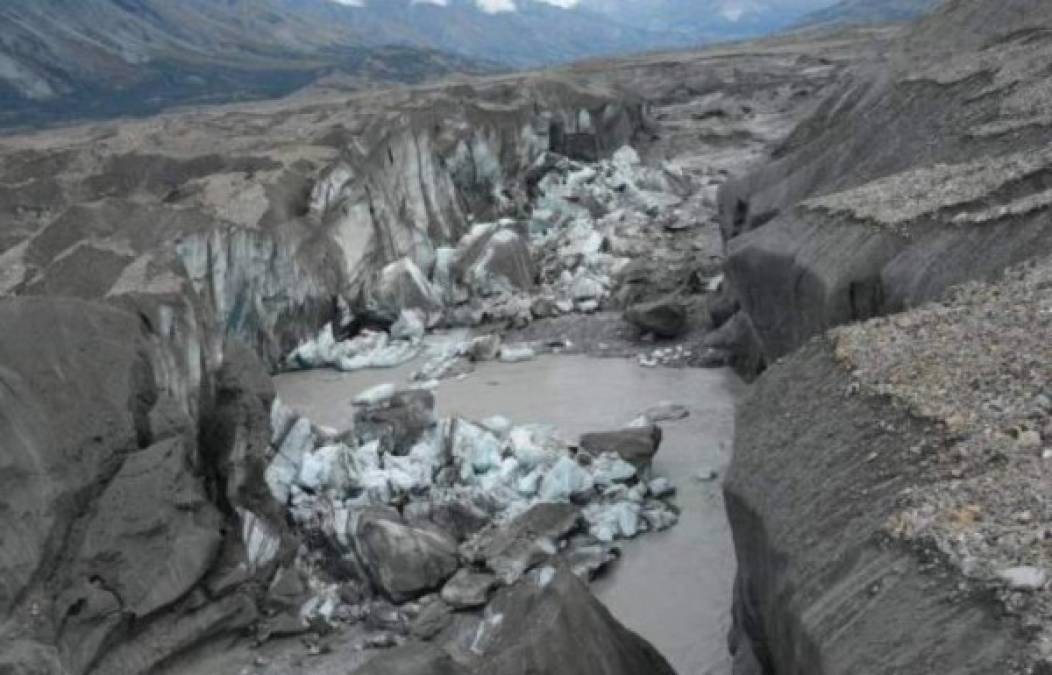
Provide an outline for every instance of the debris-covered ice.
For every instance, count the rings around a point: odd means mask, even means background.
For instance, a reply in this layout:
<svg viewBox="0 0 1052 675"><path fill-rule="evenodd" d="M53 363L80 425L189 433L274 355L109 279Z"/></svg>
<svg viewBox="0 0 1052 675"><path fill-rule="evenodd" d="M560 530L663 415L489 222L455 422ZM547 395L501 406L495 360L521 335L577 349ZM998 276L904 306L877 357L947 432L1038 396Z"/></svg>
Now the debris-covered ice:
<svg viewBox="0 0 1052 675"><path fill-rule="evenodd" d="M326 325L318 335L300 344L285 358L289 368L331 367L344 371L398 366L420 355L427 330L438 325L472 327L495 322L521 326L533 320L575 312L590 313L607 307L631 258L618 241L628 231L634 237L657 225L653 214L680 203L688 180L676 168L644 166L635 150L627 146L595 164L580 163L552 153L543 153L531 170L536 194L529 219L505 219L476 224L456 242L432 242L433 257L425 267L407 257L387 263L375 281L375 291L365 304L394 321L387 330L363 330L349 339L339 340L340 327L354 324L354 311L340 298L341 316L338 326ZM525 346L501 346L496 342L474 344L469 352L432 354L419 379L429 380L460 374L464 359L516 361L533 358ZM660 354L640 358L645 366L664 362Z"/></svg>

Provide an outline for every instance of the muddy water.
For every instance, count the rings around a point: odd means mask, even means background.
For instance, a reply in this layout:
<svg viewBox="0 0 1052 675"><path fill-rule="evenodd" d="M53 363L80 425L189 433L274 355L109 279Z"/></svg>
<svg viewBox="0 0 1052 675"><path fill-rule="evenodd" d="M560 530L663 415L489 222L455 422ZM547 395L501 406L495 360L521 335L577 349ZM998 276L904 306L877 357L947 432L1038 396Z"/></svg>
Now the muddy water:
<svg viewBox="0 0 1052 675"><path fill-rule="evenodd" d="M462 380L445 381L435 392L440 415L480 418L500 413L518 423L539 422L555 424L568 439L589 431L617 429L649 405L664 400L687 404L692 414L684 420L662 423L666 436L655 461L656 473L669 477L678 488L677 501L683 512L677 527L625 543L623 559L592 588L621 621L653 642L670 660L681 675L728 674L725 639L734 566L731 537L725 518L718 482L702 482L693 478L699 471L712 468L721 474L728 463L733 426L732 405L741 385L733 375L724 371L702 370L645 369L630 360L593 358L585 356L551 356L520 364L488 364ZM350 425L351 399L359 392L379 382L405 382L416 365L392 370L375 370L346 374L323 370L285 374L275 378L280 395L287 403L319 423L341 429Z"/></svg>

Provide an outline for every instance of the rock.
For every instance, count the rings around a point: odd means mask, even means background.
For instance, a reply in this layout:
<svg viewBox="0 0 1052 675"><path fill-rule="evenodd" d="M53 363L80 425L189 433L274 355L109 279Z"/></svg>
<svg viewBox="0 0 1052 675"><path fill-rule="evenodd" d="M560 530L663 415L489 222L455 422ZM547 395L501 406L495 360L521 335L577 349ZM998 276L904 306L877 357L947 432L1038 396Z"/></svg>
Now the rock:
<svg viewBox="0 0 1052 675"><path fill-rule="evenodd" d="M372 630L393 633L397 635L406 635L409 631L409 622L407 616L398 608L383 600L377 600L368 604L365 619L365 625Z"/></svg>
<svg viewBox="0 0 1052 675"><path fill-rule="evenodd" d="M284 515L270 494L265 476L273 445L280 448L295 420L295 414L277 400L272 379L265 365L255 354L239 343L229 342L226 347L222 366L217 374L215 405L200 417L200 453L213 468L213 479L225 489L225 499L238 513L253 512L257 520L266 521L257 531L265 530L279 538L283 531ZM180 407L173 397L165 396L154 407ZM155 435L166 438L170 433L159 433L155 415L151 415ZM173 431L173 424L190 425L191 421L185 417L182 423L165 422L163 426Z"/></svg>
<svg viewBox="0 0 1052 675"><path fill-rule="evenodd" d="M538 503L502 527L490 527L482 531L472 540L460 548L466 558L487 567L505 584L511 584L527 571L555 554L558 542L578 527L578 513L573 505L566 503Z"/></svg>
<svg viewBox="0 0 1052 675"><path fill-rule="evenodd" d="M622 626L569 569L561 565L523 579L512 587L499 592L487 610L488 620L479 628L476 643L481 653L475 672L490 675L527 675L533 673L566 675L674 675L674 670L649 643Z"/></svg>
<svg viewBox="0 0 1052 675"><path fill-rule="evenodd" d="M659 337L670 339L680 337L688 330L688 316L686 306L679 300L673 297L668 297L658 300L634 305L625 311L624 318L645 333L651 333Z"/></svg>
<svg viewBox="0 0 1052 675"><path fill-rule="evenodd" d="M378 305L396 314L405 309L415 309L427 313L435 312L441 309L442 304L440 295L417 265L410 258L403 258L385 266L380 273L376 293Z"/></svg>
<svg viewBox="0 0 1052 675"><path fill-rule="evenodd" d="M410 635L422 640L430 640L448 627L453 620L452 610L447 604L439 599L435 599L422 607L420 612L413 620L410 625Z"/></svg>
<svg viewBox="0 0 1052 675"><path fill-rule="evenodd" d="M194 482L184 438L168 440L129 455L102 495L85 531L77 571L85 578L97 578L104 587L121 599L123 610L137 617L146 617L184 595L207 572L220 547L222 519L218 511L207 499L202 486ZM178 549L170 548L177 541Z"/></svg>
<svg viewBox="0 0 1052 675"><path fill-rule="evenodd" d="M536 358L536 353L531 347L524 345L506 345L500 348L500 361L506 363L518 363L532 360Z"/></svg>
<svg viewBox="0 0 1052 675"><path fill-rule="evenodd" d="M493 233L483 246L480 255L473 261L459 259L457 264L468 265L464 275L464 282L481 297L532 289L534 282L533 264L529 247L525 240L512 230L500 229Z"/></svg>
<svg viewBox="0 0 1052 675"><path fill-rule="evenodd" d="M1000 570L996 575L1011 588L1015 590L1024 590L1033 591L1042 589L1046 584L1048 580L1048 575L1046 570L1040 567L1026 566L1021 566Z"/></svg>
<svg viewBox="0 0 1052 675"><path fill-rule="evenodd" d="M540 319L553 317L559 314L560 310L555 299L547 296L542 296L534 299L531 305L531 312L534 318Z"/></svg>
<svg viewBox="0 0 1052 675"><path fill-rule="evenodd" d="M114 667L109 656L135 658L145 671L180 650L243 627L255 619L255 604L236 589L217 599L200 592L195 609L187 607L196 589L206 584L228 531L232 548L237 548L239 528L234 516L226 517L211 501L202 474L228 470L233 450L226 437L210 448L222 454L213 466L198 444L197 415L212 415L211 403L199 399L203 386L201 369L213 357L181 336L187 328L176 302L167 307L169 324L161 326L157 312L145 302L133 312L71 298L0 298L0 457L0 512L0 615L5 623L22 627L0 638L0 670L12 664L16 672L85 672L96 664L100 673ZM224 380L221 390L256 404L256 411L222 423L223 432L241 430L245 444L268 443L269 433L264 393L252 377ZM164 415L151 414L158 405L166 408ZM172 642L159 639L163 632L171 633ZM131 622L145 630L129 631Z"/></svg>
<svg viewBox="0 0 1052 675"><path fill-rule="evenodd" d="M491 361L496 359L500 355L501 349L501 336L497 333L473 338L469 344L468 353L469 357L474 361Z"/></svg>
<svg viewBox="0 0 1052 675"><path fill-rule="evenodd" d="M687 406L677 403L666 401L662 401L647 408L638 415L634 421L641 419L649 420L649 424L653 424L665 421L675 421L687 418L690 414L690 410ZM631 424L628 426L648 426L644 424Z"/></svg>
<svg viewBox="0 0 1052 675"><path fill-rule="evenodd" d="M390 328L390 334L393 339L400 340L418 341L422 339L426 332L426 317L419 309L406 309L401 311L399 318Z"/></svg>
<svg viewBox="0 0 1052 675"><path fill-rule="evenodd" d="M409 643L376 656L363 666L353 671L353 675L470 675L469 671L458 664L446 653L436 647L423 643Z"/></svg>
<svg viewBox="0 0 1052 675"><path fill-rule="evenodd" d="M660 427L653 425L646 427L639 427L624 429L619 431L591 433L581 436L579 443L581 449L596 457L605 453L614 453L640 470L649 466L661 443L662 435Z"/></svg>
<svg viewBox="0 0 1052 675"><path fill-rule="evenodd" d="M492 591L497 587L498 583L496 576L483 572L476 572L466 568L462 568L446 583L441 592L441 597L444 602L455 609L462 609L482 606L486 604Z"/></svg>
<svg viewBox="0 0 1052 675"><path fill-rule="evenodd" d="M595 540L589 538L585 538L589 543L582 543L571 540L565 550L560 553L559 558L578 578L588 581L593 580L603 572L609 564L617 560L621 556L618 548L601 543L591 543Z"/></svg>
<svg viewBox="0 0 1052 675"><path fill-rule="evenodd" d="M356 407L354 415L354 434L359 443L364 444L379 439L382 452L398 455L406 455L427 430L432 428L436 422L434 414L435 400L434 395L426 389L410 389L397 392L386 398L379 404Z"/></svg>
<svg viewBox="0 0 1052 675"><path fill-rule="evenodd" d="M590 301L594 301L603 297L606 291L605 286L596 278L589 276L581 276L573 283L572 290L572 296L574 300L579 303Z"/></svg>
<svg viewBox="0 0 1052 675"><path fill-rule="evenodd" d="M489 514L478 507L466 497L448 497L437 500L433 497L427 501L428 506L427 521L438 527L459 542L466 540L487 525L491 519Z"/></svg>
<svg viewBox="0 0 1052 675"><path fill-rule="evenodd" d="M392 601L401 602L415 598L437 588L456 572L458 566L456 545L453 540L431 529L426 530L410 527L383 513L366 512L359 517L354 534L355 549L374 584Z"/></svg>

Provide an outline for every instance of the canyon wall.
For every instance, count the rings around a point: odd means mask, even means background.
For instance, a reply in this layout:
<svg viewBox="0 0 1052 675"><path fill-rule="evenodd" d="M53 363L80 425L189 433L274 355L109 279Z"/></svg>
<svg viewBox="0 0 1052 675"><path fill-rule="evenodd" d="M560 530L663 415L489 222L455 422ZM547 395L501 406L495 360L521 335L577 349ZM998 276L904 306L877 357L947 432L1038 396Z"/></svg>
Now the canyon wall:
<svg viewBox="0 0 1052 675"><path fill-rule="evenodd" d="M1005 269L1043 269L1052 250L1048 162L1052 123L1043 104L1051 83L1046 66L1052 13L1046 3L1021 0L1004 3L955 0L916 25L889 50L885 63L857 68L761 169L729 184L720 194L721 225L728 247L727 280L740 311L731 322L745 376L759 379L739 409L734 461L724 487L739 560L731 644L738 674L1046 672L1049 661L1039 624L1047 601L1043 585L1019 586L1011 570L1043 565L1042 556L1004 544L1042 528L1044 515L1024 524L1013 520L1006 502L1040 502L1041 490L1020 482L1016 466L1032 466L1049 440L1040 383L1050 378L1049 329L1041 309L1051 296L1041 282L1002 286ZM850 339L867 358L846 358L843 335L825 336L829 328L862 321ZM968 282L983 302L962 303L951 287ZM982 432L970 422L993 411ZM998 345L1033 334L1034 344ZM1016 322L1014 307L1031 318Z"/></svg>

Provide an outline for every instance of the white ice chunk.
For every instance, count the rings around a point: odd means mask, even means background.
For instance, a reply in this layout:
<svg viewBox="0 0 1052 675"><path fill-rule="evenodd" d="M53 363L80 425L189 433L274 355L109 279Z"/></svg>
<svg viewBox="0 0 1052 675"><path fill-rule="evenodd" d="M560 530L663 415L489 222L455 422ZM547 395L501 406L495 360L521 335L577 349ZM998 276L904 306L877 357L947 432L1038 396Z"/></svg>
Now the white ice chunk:
<svg viewBox="0 0 1052 675"><path fill-rule="evenodd" d="M585 497L594 491L593 477L572 458L565 456L558 460L552 468L543 478L539 493L540 500L549 501L566 501L573 497Z"/></svg>
<svg viewBox="0 0 1052 675"><path fill-rule="evenodd" d="M505 345L501 347L499 361L506 363L516 363L530 361L537 357L534 350L528 346L524 345Z"/></svg>
<svg viewBox="0 0 1052 675"><path fill-rule="evenodd" d="M405 309L400 312L399 319L391 326L390 333L392 338L396 340L405 340L413 342L419 341L424 337L426 330L426 318L422 311L415 309Z"/></svg>
<svg viewBox="0 0 1052 675"><path fill-rule="evenodd" d="M375 406L392 398L397 391L396 385L389 383L382 383L374 386L358 394L353 400L354 406Z"/></svg>

